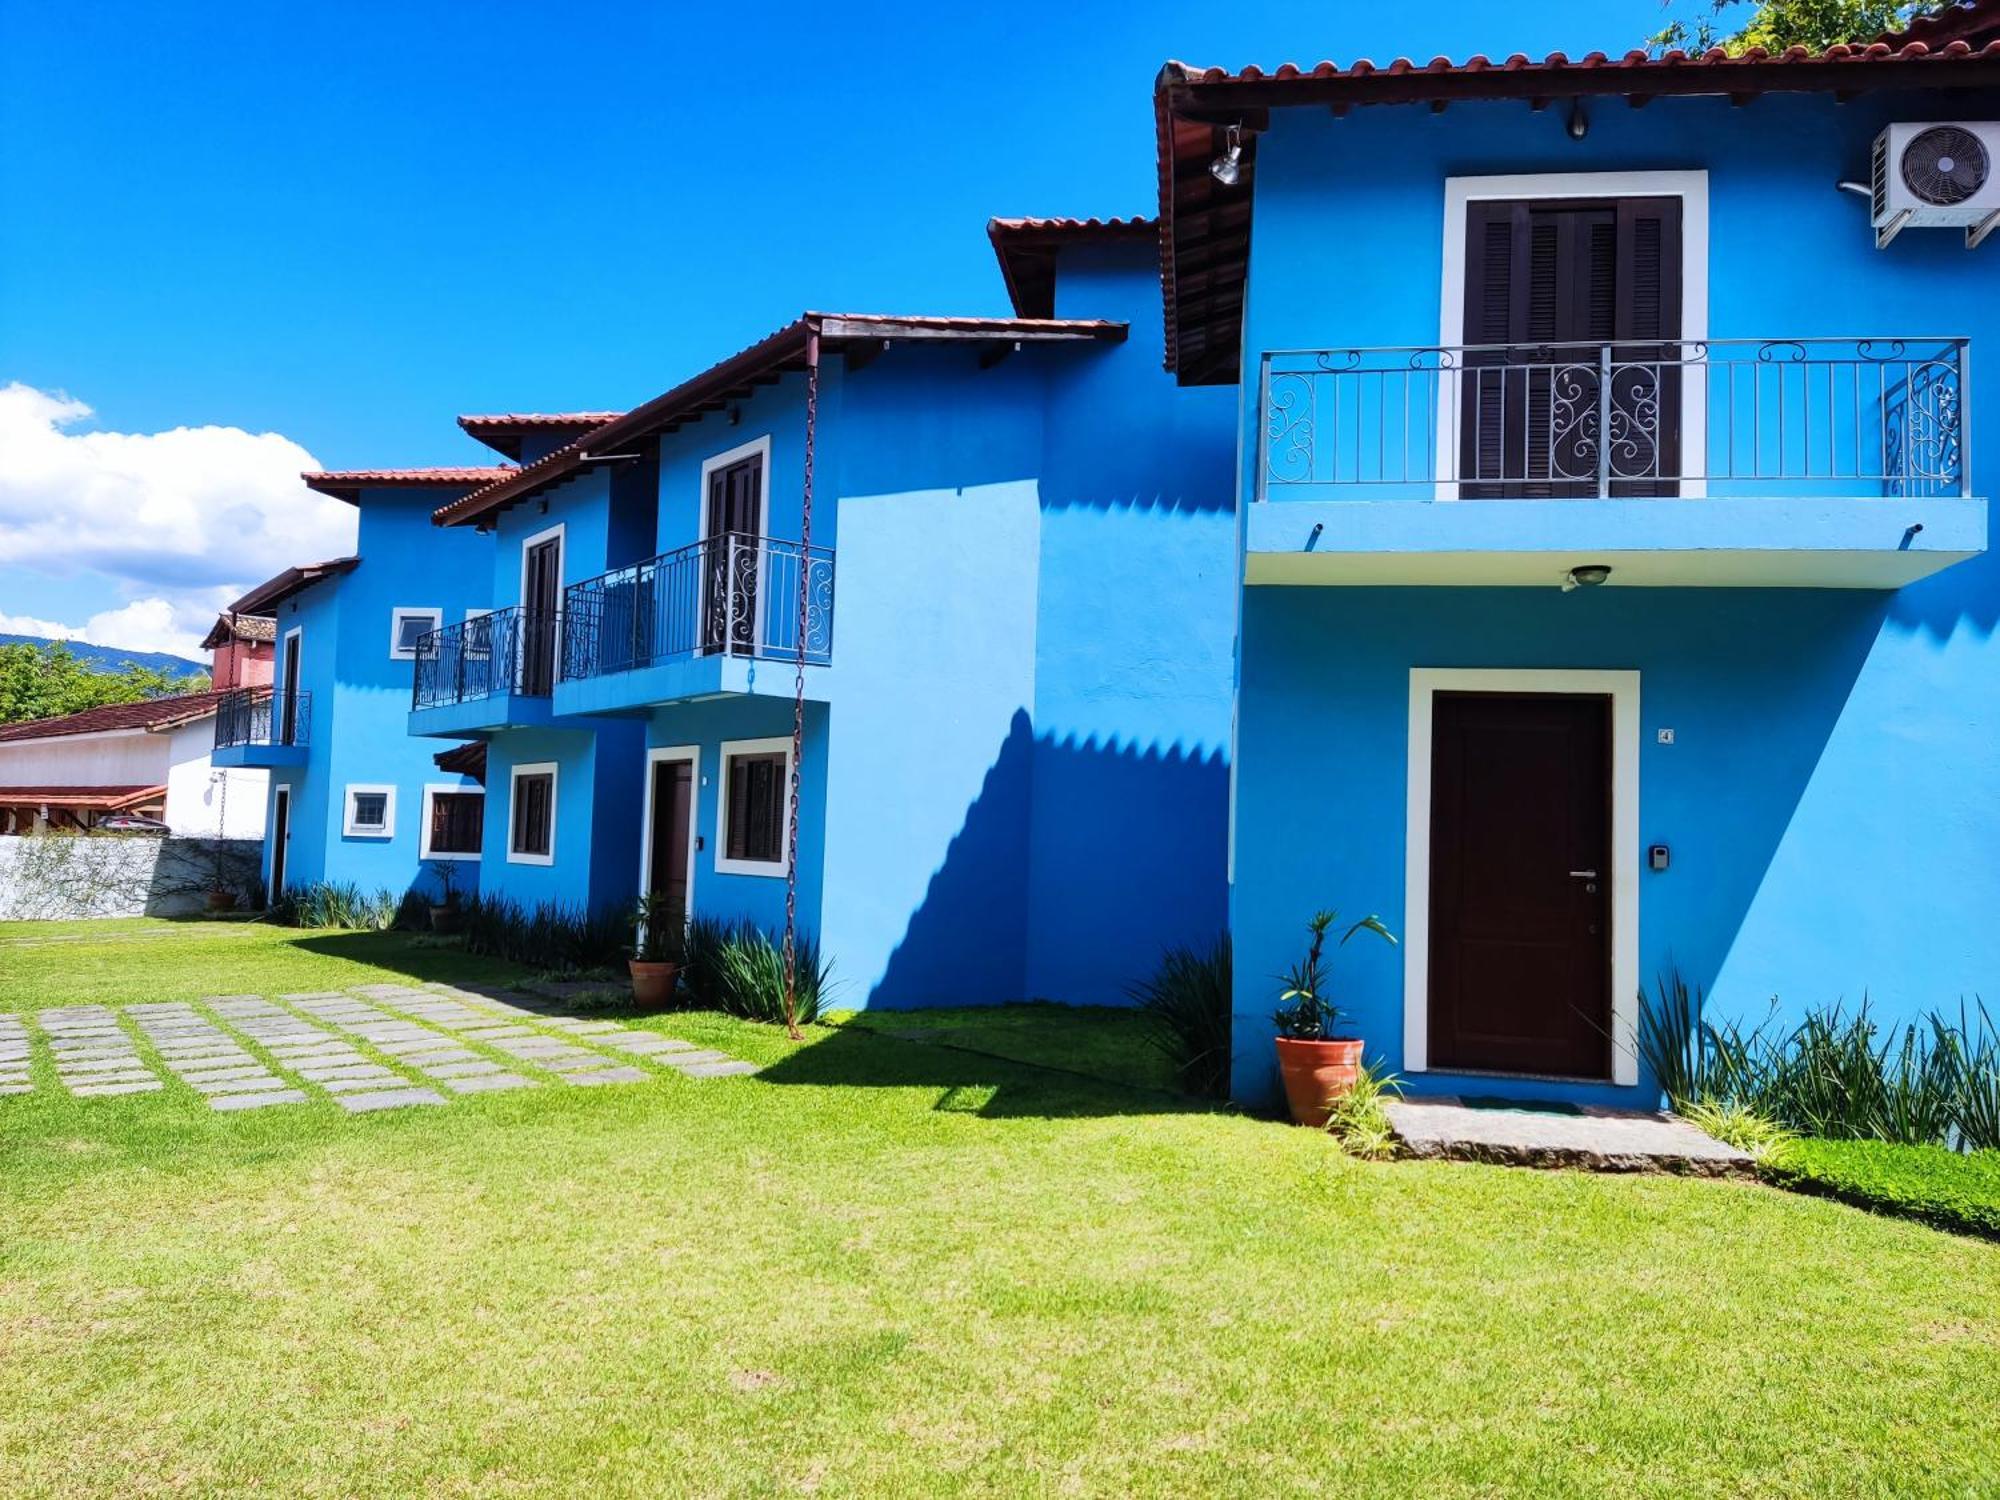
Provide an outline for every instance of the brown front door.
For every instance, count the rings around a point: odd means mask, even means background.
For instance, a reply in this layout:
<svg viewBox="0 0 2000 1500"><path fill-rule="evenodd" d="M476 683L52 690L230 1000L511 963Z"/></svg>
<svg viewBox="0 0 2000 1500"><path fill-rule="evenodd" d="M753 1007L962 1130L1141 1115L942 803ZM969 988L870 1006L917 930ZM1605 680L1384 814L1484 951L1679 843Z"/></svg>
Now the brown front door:
<svg viewBox="0 0 2000 1500"><path fill-rule="evenodd" d="M1610 698L1594 695L1438 693L1433 700L1428 1051L1432 1068L1601 1078L1610 1076Z"/></svg>
<svg viewBox="0 0 2000 1500"><path fill-rule="evenodd" d="M560 590L561 538L552 537L529 547L526 554L521 635L521 693L528 696L550 696L554 682L557 617Z"/></svg>
<svg viewBox="0 0 2000 1500"><path fill-rule="evenodd" d="M762 456L755 456L710 472L706 516L707 556L703 648L711 653L725 648L734 653L748 654L755 642L758 576L760 571Z"/></svg>
<svg viewBox="0 0 2000 1500"><path fill-rule="evenodd" d="M280 786L275 789L271 830L271 877L267 900L274 903L282 896L285 889L289 831L290 792L288 787Z"/></svg>
<svg viewBox="0 0 2000 1500"><path fill-rule="evenodd" d="M648 893L665 899L672 910L688 913L689 846L692 835L693 764L686 758L658 760L652 763L650 851Z"/></svg>

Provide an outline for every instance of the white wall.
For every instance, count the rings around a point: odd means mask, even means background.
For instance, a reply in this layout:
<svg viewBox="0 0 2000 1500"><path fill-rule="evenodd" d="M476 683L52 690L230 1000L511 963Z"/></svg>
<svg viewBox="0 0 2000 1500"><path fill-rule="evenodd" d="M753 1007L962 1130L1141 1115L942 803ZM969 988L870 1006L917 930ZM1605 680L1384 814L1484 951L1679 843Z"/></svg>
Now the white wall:
<svg viewBox="0 0 2000 1500"><path fill-rule="evenodd" d="M165 818L175 836L263 839L269 795L267 770L235 769L217 772L211 766L214 719L205 719L150 737L170 744Z"/></svg>
<svg viewBox="0 0 2000 1500"><path fill-rule="evenodd" d="M170 752L169 736L138 730L117 731L0 743L0 786L54 786L157 785L166 783ZM213 719L200 721L199 729L212 739Z"/></svg>

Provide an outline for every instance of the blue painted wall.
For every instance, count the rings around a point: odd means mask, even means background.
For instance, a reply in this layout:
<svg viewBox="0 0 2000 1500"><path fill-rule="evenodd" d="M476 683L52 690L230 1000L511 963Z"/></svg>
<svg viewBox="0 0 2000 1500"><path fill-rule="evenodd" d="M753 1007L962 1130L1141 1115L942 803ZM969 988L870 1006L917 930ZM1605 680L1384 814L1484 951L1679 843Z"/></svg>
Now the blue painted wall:
<svg viewBox="0 0 2000 1500"><path fill-rule="evenodd" d="M492 736L488 744L486 821L484 835L483 890L530 907L546 903L577 909L616 910L635 901L641 814L633 789L640 786L638 765L643 739L639 724L594 722L590 727L509 730ZM554 863L543 865L509 859L511 772L517 766L546 763L556 766Z"/></svg>
<svg viewBox="0 0 2000 1500"><path fill-rule="evenodd" d="M287 882L348 881L368 890L435 889L435 874L419 859L424 787L428 784L478 790L475 783L440 772L432 758L443 744L407 735L413 664L390 655L392 615L396 607L436 607L450 624L489 596L489 540L466 530L441 531L429 522L438 495L431 490L382 488L361 493L358 551L362 561L350 572L317 583L276 607L280 662L286 633L302 625L302 686L312 694L308 764L272 777L294 787ZM345 787L358 783L397 787L394 835L388 839L351 837L344 833ZM455 864L460 889L478 888L480 864L464 860Z"/></svg>
<svg viewBox="0 0 2000 1500"><path fill-rule="evenodd" d="M1410 666L1633 667L1642 673L1640 841L1671 844L1673 868L1641 877L1640 974L1647 983L1669 962L1710 991L1712 1014L1758 1020L1776 995L1784 1012L1867 994L1883 1020L1900 1020L1993 988L2000 971L2000 864L1991 854L2000 832L2000 660L1992 637L2000 577L1989 553L1894 594L1814 590L1635 590L1249 588L1244 594L1235 812L1236 1093L1264 1103L1276 1089L1270 1042L1275 974L1297 955L1312 907L1378 912L1401 931ZM1863 202L1832 190L1836 178L1866 178L1868 142L1886 119L1938 116L1935 100L1766 98L1741 111L1721 102L1661 100L1643 112L1600 105L1585 142L1567 140L1557 110L1534 116L1518 105L1360 111L1344 121L1310 110L1279 112L1260 146L1245 370L1263 347L1429 344L1437 340L1443 177L1468 173L1707 168L1711 174L1710 332L1719 337L1928 333L1972 336L1974 489L1990 496L1998 479L1981 367L2000 350L1994 258L1965 254L1955 233L1909 233L1885 254L1873 250ZM1372 1051L1401 1065L1401 953L1358 941L1336 968ZM1651 1080L1636 1090L1510 1087L1510 1091L1650 1102ZM1423 1085L1449 1090L1464 1081L1432 1073Z"/></svg>

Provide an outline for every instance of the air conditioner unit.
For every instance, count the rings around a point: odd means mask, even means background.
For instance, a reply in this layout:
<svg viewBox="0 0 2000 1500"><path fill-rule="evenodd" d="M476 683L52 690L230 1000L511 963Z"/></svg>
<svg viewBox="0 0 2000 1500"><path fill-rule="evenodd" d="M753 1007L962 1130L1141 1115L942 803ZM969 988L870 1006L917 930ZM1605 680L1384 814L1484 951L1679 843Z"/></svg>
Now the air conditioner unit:
<svg viewBox="0 0 2000 1500"><path fill-rule="evenodd" d="M1967 249L1975 247L2000 224L2000 122L1893 123L1878 136L1874 144L1871 175L1873 218L1878 248L1884 248L1905 228L1956 227L1965 229Z"/></svg>

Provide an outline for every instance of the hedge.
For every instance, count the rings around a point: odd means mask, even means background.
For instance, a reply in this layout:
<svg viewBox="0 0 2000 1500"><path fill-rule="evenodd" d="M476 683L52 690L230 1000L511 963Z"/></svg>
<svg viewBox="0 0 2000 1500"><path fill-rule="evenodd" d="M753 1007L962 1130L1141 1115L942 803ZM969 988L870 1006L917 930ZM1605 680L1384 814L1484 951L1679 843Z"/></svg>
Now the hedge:
<svg viewBox="0 0 2000 1500"><path fill-rule="evenodd" d="M1955 1152L1940 1146L1893 1144L1879 1141L1804 1139L1792 1142L1759 1169L1770 1181L1796 1190L1818 1193L1880 1212L1911 1217L1942 1228L2000 1239L2000 1151Z"/></svg>

